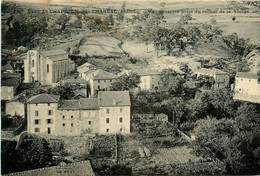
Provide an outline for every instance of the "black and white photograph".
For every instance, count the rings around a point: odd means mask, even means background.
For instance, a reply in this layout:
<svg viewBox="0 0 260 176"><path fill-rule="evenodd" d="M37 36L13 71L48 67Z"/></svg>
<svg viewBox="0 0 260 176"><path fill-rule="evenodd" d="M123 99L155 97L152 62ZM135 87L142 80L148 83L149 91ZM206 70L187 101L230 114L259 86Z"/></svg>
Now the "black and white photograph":
<svg viewBox="0 0 260 176"><path fill-rule="evenodd" d="M1 175L6 176L112 176L127 175L131 176L176 175L260 175L260 1L254 0L237 1L225 0L66 0L1 0L1 7Z"/></svg>

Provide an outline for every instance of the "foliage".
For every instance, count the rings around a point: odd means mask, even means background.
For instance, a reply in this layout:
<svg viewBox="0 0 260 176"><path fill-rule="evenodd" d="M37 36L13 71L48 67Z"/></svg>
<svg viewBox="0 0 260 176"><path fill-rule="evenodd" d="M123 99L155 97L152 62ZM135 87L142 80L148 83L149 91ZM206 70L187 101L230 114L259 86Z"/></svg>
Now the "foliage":
<svg viewBox="0 0 260 176"><path fill-rule="evenodd" d="M210 118L197 121L197 125L194 130L196 138L193 144L194 149L198 154L209 157L217 158L225 165L226 169L226 174L259 174L259 165L260 161L259 159L260 151L259 124L260 126L259 115L255 111L253 107L244 105L238 109L237 113L240 113L240 115L234 119L222 119L218 120L215 118ZM247 120L247 115L254 113L250 116L255 118L254 124ZM246 125L241 127L241 120Z"/></svg>
<svg viewBox="0 0 260 176"><path fill-rule="evenodd" d="M91 31L95 32L100 31L106 31L111 28L109 26L108 28L106 21L101 18L102 17L96 16L85 16L84 19L86 23L87 29L88 27Z"/></svg>
<svg viewBox="0 0 260 176"><path fill-rule="evenodd" d="M233 115L233 108L234 104L233 99L233 93L228 90L222 89L218 89L216 90L202 91L197 97L196 99L192 100L189 102L190 110L193 114L194 119L197 119L204 118L207 116L212 116L217 118L230 117Z"/></svg>
<svg viewBox="0 0 260 176"><path fill-rule="evenodd" d="M223 36L223 38L224 42L228 45L227 46L231 48L234 54L242 56L246 56L247 54L253 50L253 46L252 46L248 44L250 39L239 38L237 34L238 33L234 33L229 35Z"/></svg>
<svg viewBox="0 0 260 176"><path fill-rule="evenodd" d="M2 126L3 130L5 128L14 128L18 127L23 124L24 120L21 116L16 116L18 115L11 117L13 116L8 115L4 115L6 116L3 116L1 122L2 120Z"/></svg>
<svg viewBox="0 0 260 176"><path fill-rule="evenodd" d="M115 74L117 74L121 72L121 69L122 67L116 64L107 64L103 67L103 71L104 70L108 72L111 72Z"/></svg>
<svg viewBox="0 0 260 176"><path fill-rule="evenodd" d="M2 174L5 174L15 172L40 168L50 166L53 160L52 159L52 155L50 147L49 147L47 142L45 139L37 138L39 139L24 140L21 145L21 147L17 150L15 150L16 142L8 141L4 142L1 146L2 154L2 159L1 163L2 167Z"/></svg>
<svg viewBox="0 0 260 176"><path fill-rule="evenodd" d="M112 83L110 89L110 90L114 90L118 91L121 90L121 91L133 89L137 87L140 82L140 76L136 75L138 74L130 73L129 75L125 74L120 76L117 80L117 81Z"/></svg>
<svg viewBox="0 0 260 176"><path fill-rule="evenodd" d="M64 13L62 14L57 18L55 22L57 23L55 24L59 24L57 25L61 26L61 30L64 30L66 28L66 24L69 22L70 18L67 14Z"/></svg>
<svg viewBox="0 0 260 176"><path fill-rule="evenodd" d="M199 88L204 87L208 89L214 88L213 87L215 82L214 78L206 75L200 75L197 79L198 84L197 85Z"/></svg>
<svg viewBox="0 0 260 176"><path fill-rule="evenodd" d="M27 21L23 20L14 20L13 25L10 27L9 27L7 31L3 33L3 44L14 47L21 46L21 45L24 46L31 48L35 45L33 45L33 40L35 36L36 35L46 31L47 25L46 19L42 18L38 18L40 19L31 20Z"/></svg>
<svg viewBox="0 0 260 176"><path fill-rule="evenodd" d="M161 73L161 80L162 86L164 90L169 92L171 94L182 94L183 92L183 84L185 81L184 79L173 70L171 69L164 69Z"/></svg>
<svg viewBox="0 0 260 176"><path fill-rule="evenodd" d="M64 84L66 85L60 85L56 87L52 88L51 87L48 91L48 93L56 95L60 95L60 98L63 99L70 99L75 96L74 92L73 91L77 89L81 88L80 85L72 85L68 83Z"/></svg>

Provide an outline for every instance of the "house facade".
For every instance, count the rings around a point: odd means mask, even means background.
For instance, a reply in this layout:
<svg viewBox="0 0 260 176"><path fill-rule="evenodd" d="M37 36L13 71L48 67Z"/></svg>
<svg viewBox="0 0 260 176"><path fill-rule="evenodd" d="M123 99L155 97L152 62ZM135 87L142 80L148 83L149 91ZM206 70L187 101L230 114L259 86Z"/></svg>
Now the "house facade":
<svg viewBox="0 0 260 176"><path fill-rule="evenodd" d="M92 70L85 72L82 76L83 79L89 82L91 95L93 96L97 95L97 92L103 90L108 90L112 83L117 81L118 76L112 73L104 71L105 70L98 69L96 70Z"/></svg>
<svg viewBox="0 0 260 176"><path fill-rule="evenodd" d="M197 76L197 78L201 75L205 75L211 77L213 77L215 82L213 86L214 89L218 89L231 87L230 86L230 77L228 73L226 72L224 72L218 69L212 68L214 69L210 69L202 68L194 72Z"/></svg>
<svg viewBox="0 0 260 176"><path fill-rule="evenodd" d="M21 82L21 78L20 74L4 73L2 73L1 78L1 100L6 101L13 99L17 92L17 89L19 85Z"/></svg>
<svg viewBox="0 0 260 176"><path fill-rule="evenodd" d="M235 79L235 83L234 92L235 92L234 99L237 100L247 101L256 103L260 103L260 80L256 73L249 73L251 72L246 73L242 72L238 72L236 75Z"/></svg>
<svg viewBox="0 0 260 176"><path fill-rule="evenodd" d="M160 76L161 76L160 72L158 72L154 70L143 68L139 68L141 69L133 69L128 73L134 73L140 76L140 81L141 81L138 87L141 90L159 90L160 88Z"/></svg>
<svg viewBox="0 0 260 176"><path fill-rule="evenodd" d="M28 124L28 132L36 134L44 134L62 136L77 136L85 133L104 134L112 134L119 133L126 134L130 133L130 97L128 91L100 91L98 94L98 98L85 98L69 100L59 100L59 97L47 94L41 94L30 98L27 103L28 119L27 126Z"/></svg>
<svg viewBox="0 0 260 176"><path fill-rule="evenodd" d="M20 94L16 96L12 99L6 102L6 107L5 112L7 115L16 116L14 115L20 116L24 118L25 117L26 105L26 98L25 94Z"/></svg>
<svg viewBox="0 0 260 176"><path fill-rule="evenodd" d="M27 57L24 61L24 71L25 77L24 82L27 83L31 83L37 81L41 83L43 85L52 85L56 83L63 78L69 73L75 70L75 65L73 61L69 59L67 54L65 51L61 50L39 51L35 50L31 50L27 52Z"/></svg>

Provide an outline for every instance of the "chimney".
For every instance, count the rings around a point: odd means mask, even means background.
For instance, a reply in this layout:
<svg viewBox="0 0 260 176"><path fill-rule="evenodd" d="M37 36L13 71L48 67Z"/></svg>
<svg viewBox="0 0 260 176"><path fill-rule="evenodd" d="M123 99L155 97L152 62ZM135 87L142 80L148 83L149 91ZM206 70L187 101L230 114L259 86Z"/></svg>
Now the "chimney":
<svg viewBox="0 0 260 176"><path fill-rule="evenodd" d="M113 105L116 105L116 101L117 100L113 99Z"/></svg>

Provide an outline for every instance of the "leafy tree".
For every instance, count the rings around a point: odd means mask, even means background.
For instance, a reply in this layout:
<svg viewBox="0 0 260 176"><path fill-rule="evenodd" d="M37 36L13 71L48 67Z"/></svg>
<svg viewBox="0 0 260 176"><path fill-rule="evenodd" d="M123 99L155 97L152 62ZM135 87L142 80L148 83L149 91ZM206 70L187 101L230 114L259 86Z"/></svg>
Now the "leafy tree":
<svg viewBox="0 0 260 176"><path fill-rule="evenodd" d="M173 70L171 69L164 69L161 73L161 80L162 86L164 90L169 92L171 94L182 94L183 92L183 85L182 85L185 81L184 79Z"/></svg>
<svg viewBox="0 0 260 176"><path fill-rule="evenodd" d="M64 30L66 27L67 22L70 20L70 17L64 13L58 17L55 22L57 23L55 24L59 24L57 25L61 26L61 30Z"/></svg>
<svg viewBox="0 0 260 176"><path fill-rule="evenodd" d="M198 95L196 99L190 101L190 111L194 113L194 118L198 118L199 119L204 118L207 116L212 116L218 118L228 117L232 117L232 116L234 112L233 108L234 104L233 99L233 95L231 91L219 89L217 90L210 90L204 91L204 90Z"/></svg>
<svg viewBox="0 0 260 176"><path fill-rule="evenodd" d="M75 88L73 89L72 85L71 85L68 83L66 83L66 84L62 86L58 86L54 88L50 88L48 91L48 93L56 95L60 95L60 98L63 99L70 99L74 96L75 96L74 92L72 91L76 89Z"/></svg>
<svg viewBox="0 0 260 176"><path fill-rule="evenodd" d="M53 160L52 159L52 155L51 150L48 143L45 139L41 138L36 138L38 139L25 139L18 150L15 150L16 144L16 142L10 141L4 141L1 146L1 151L3 152L1 158L2 159L1 164L2 168L1 169L2 174L6 174L9 173L22 171L35 169L50 166Z"/></svg>
<svg viewBox="0 0 260 176"><path fill-rule="evenodd" d="M193 19L190 13L186 13L188 14L183 15L178 22L180 25L184 25L188 24L189 21L193 20Z"/></svg>
<svg viewBox="0 0 260 176"><path fill-rule="evenodd" d="M241 56L245 56L250 52L251 52L253 48L254 47L248 44L250 39L239 38L237 34L238 33L234 33L229 35L223 36L223 39L225 43L226 43L228 47L230 47L233 51L233 53Z"/></svg>
<svg viewBox="0 0 260 176"><path fill-rule="evenodd" d="M140 76L136 75L138 74L130 73L129 75L125 74L119 77L116 82L112 83L110 89L111 90L121 91L134 89L134 88L138 87L138 85L140 82Z"/></svg>
<svg viewBox="0 0 260 176"><path fill-rule="evenodd" d="M196 138L193 144L194 148L197 153L207 157L218 158L225 166L226 170L225 174L259 174L259 166L260 158L259 160L260 149L259 128L249 129L245 132L239 130L240 126L237 120L227 119L222 119L218 120L214 118L209 118L207 119L199 120L194 130ZM258 124L259 127L259 121Z"/></svg>

